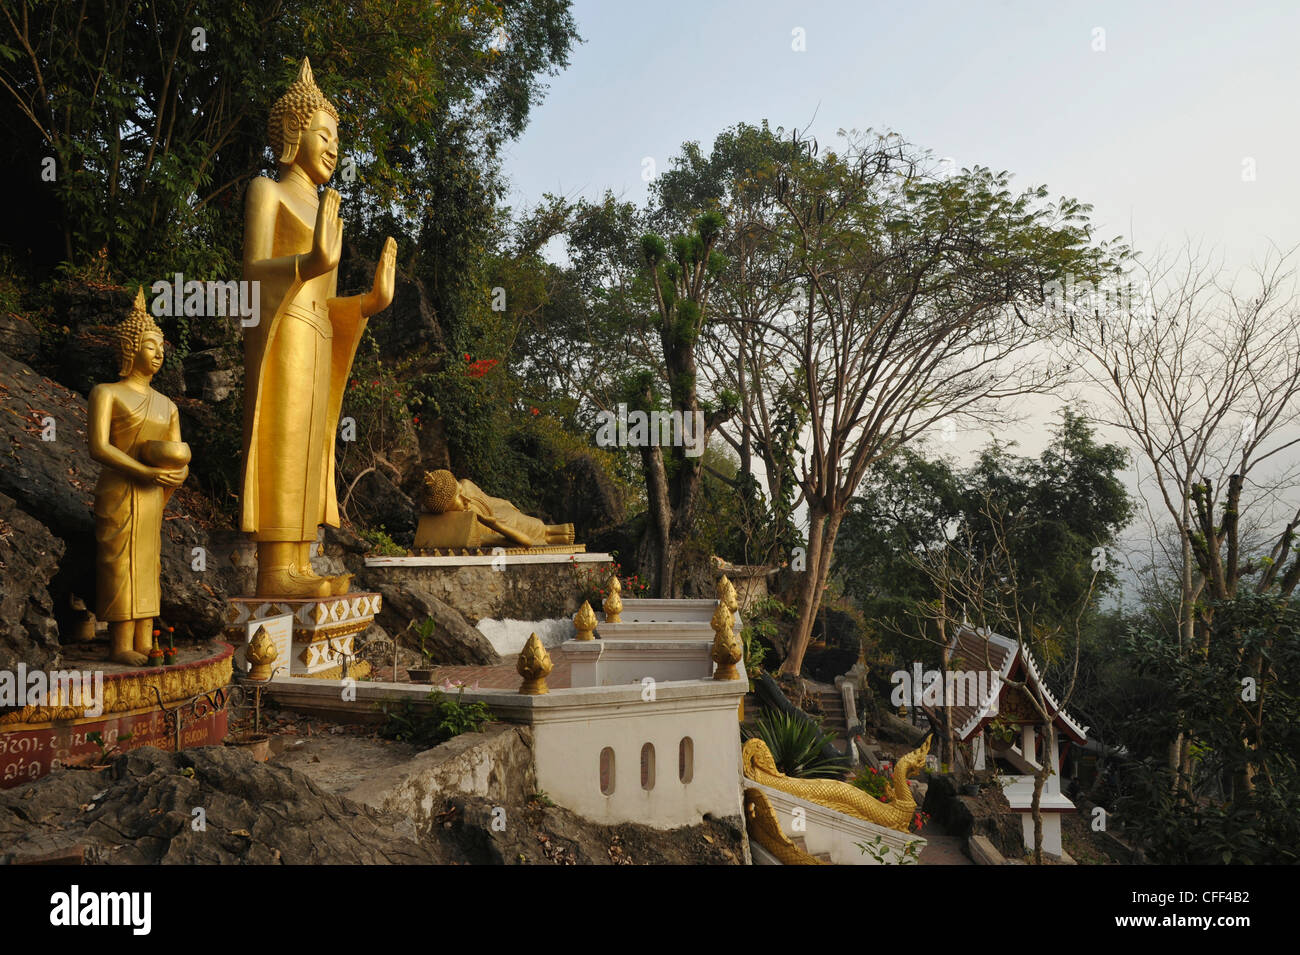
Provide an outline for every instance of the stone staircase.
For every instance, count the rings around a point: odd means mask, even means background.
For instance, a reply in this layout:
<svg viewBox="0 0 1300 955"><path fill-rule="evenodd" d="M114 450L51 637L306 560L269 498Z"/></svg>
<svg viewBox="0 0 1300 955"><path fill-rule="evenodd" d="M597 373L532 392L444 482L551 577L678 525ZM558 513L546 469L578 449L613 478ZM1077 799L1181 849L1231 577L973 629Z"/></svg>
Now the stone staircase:
<svg viewBox="0 0 1300 955"><path fill-rule="evenodd" d="M824 732L831 737L834 748L841 754L848 754L850 744L845 710L842 697L837 688L815 690L821 710L819 716ZM764 710L757 694L750 692L744 699L745 714L741 726L751 736L756 733L758 720Z"/></svg>
<svg viewBox="0 0 1300 955"><path fill-rule="evenodd" d="M758 720L764 710L756 693L750 692L744 698L743 704L744 708L744 718L740 725L746 736L756 735Z"/></svg>
<svg viewBox="0 0 1300 955"><path fill-rule="evenodd" d="M791 842L804 852L808 852L806 837L802 834L791 834L789 837ZM826 864L833 864L832 857L829 852L820 852L818 853L810 853L814 858Z"/></svg>
<svg viewBox="0 0 1300 955"><path fill-rule="evenodd" d="M822 712L822 723L824 732L833 737L833 744L840 753L847 754L849 746L845 708L839 689L819 690L817 696Z"/></svg>

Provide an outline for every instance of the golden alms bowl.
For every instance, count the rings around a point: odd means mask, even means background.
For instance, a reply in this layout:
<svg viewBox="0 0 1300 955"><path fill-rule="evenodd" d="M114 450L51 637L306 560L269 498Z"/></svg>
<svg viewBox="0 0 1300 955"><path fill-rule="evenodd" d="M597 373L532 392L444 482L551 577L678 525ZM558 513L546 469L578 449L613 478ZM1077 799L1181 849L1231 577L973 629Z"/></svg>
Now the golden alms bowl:
<svg viewBox="0 0 1300 955"><path fill-rule="evenodd" d="M153 467L166 468L179 468L187 465L191 459L191 450L187 443L176 441L151 440L144 443L141 452L141 459L144 463Z"/></svg>

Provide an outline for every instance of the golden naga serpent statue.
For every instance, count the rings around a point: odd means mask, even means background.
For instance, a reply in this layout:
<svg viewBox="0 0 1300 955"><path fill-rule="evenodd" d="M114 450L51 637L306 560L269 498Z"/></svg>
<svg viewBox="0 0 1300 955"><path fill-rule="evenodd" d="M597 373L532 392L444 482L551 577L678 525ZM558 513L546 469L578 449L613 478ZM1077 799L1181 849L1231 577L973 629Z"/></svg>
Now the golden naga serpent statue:
<svg viewBox="0 0 1300 955"><path fill-rule="evenodd" d="M792 842L781 829L776 812L760 789L747 787L744 791L744 807L747 829L751 838L769 852L783 865L821 865L826 864Z"/></svg>
<svg viewBox="0 0 1300 955"><path fill-rule="evenodd" d="M890 786L892 797L890 802L883 803L848 783L830 779L805 779L788 777L780 772L767 746L761 739L753 738L746 742L742 750L742 764L745 777L769 787L867 821L907 833L916 810L916 804L907 780L923 766L930 747L931 737L927 737L923 745L897 760Z"/></svg>

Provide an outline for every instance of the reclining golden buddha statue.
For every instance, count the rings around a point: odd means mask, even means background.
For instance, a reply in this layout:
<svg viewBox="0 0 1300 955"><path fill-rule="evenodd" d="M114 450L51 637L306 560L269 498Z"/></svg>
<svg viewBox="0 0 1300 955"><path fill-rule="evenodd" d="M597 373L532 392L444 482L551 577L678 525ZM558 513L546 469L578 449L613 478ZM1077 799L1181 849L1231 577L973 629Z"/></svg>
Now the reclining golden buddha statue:
<svg viewBox="0 0 1300 955"><path fill-rule="evenodd" d="M421 517L415 540L415 548L423 550L508 547L571 547L574 543L574 526L570 523L552 525L525 514L507 500L490 496L469 479L457 480L449 470L435 470L425 474Z"/></svg>

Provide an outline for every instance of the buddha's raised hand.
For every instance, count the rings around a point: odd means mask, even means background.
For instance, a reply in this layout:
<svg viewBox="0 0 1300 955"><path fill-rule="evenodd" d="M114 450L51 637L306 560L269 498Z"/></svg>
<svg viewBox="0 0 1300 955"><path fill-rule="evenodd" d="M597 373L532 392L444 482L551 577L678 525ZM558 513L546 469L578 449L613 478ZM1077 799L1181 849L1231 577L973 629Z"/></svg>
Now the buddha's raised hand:
<svg viewBox="0 0 1300 955"><path fill-rule="evenodd" d="M320 200L314 228L312 250L299 262L299 276L304 279L314 278L330 271L338 265L341 257L343 224L338 215L340 200L338 192L331 188L326 188Z"/></svg>
<svg viewBox="0 0 1300 955"><path fill-rule="evenodd" d="M392 237L387 237L375 273L371 291L362 298L362 313L368 317L390 306L394 295L395 280L396 242Z"/></svg>

